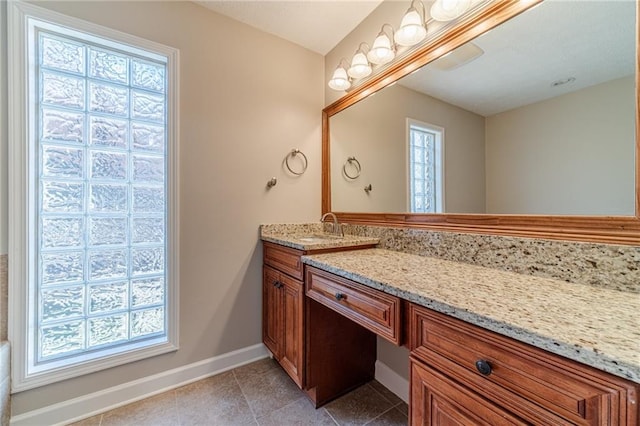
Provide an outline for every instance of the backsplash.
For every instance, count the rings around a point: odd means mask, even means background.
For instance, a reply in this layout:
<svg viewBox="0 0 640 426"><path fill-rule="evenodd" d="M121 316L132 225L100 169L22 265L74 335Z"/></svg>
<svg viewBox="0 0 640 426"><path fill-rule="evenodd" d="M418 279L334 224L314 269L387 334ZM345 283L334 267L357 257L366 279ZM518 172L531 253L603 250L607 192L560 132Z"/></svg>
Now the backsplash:
<svg viewBox="0 0 640 426"><path fill-rule="evenodd" d="M614 245L500 236L446 232L416 229L344 224L342 229L348 234L379 238L381 248L465 263L535 276L560 279L568 282L584 284L629 292L640 293L640 247L636 246Z"/></svg>

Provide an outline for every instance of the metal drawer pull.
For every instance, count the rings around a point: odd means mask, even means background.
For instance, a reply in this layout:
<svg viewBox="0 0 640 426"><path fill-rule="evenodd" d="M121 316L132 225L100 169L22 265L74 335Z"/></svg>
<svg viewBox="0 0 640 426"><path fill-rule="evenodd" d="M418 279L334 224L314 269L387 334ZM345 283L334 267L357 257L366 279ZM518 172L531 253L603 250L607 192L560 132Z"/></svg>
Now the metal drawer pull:
<svg viewBox="0 0 640 426"><path fill-rule="evenodd" d="M492 373L492 369L491 365L488 361L484 360L480 360L476 361L475 366L476 364L476 368L480 374L487 376L491 374Z"/></svg>
<svg viewBox="0 0 640 426"><path fill-rule="evenodd" d="M345 295L341 293L336 293L335 296L336 300L339 301L346 299L346 295Z"/></svg>

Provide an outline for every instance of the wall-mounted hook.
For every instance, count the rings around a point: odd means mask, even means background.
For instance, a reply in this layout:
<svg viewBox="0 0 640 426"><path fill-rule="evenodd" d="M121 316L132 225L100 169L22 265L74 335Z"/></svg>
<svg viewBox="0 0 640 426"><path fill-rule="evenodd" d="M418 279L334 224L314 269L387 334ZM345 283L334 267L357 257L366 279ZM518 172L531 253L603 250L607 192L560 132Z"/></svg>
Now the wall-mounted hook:
<svg viewBox="0 0 640 426"><path fill-rule="evenodd" d="M370 184L364 187L364 191L368 194L372 191L372 185Z"/></svg>
<svg viewBox="0 0 640 426"><path fill-rule="evenodd" d="M277 179L274 177L272 177L267 183L267 188L269 189L273 187L277 184Z"/></svg>

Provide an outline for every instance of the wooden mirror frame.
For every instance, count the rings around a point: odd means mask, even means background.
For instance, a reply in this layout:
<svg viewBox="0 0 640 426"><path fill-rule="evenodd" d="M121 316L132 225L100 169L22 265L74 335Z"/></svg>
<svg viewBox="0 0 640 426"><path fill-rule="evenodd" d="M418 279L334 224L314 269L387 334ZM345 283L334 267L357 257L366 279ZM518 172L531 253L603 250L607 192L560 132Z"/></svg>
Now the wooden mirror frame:
<svg viewBox="0 0 640 426"><path fill-rule="evenodd" d="M638 100L638 56L640 7L636 8L636 116L635 165L635 216L530 215L460 214L373 213L334 212L340 221L353 224L418 228L445 231L488 234L631 245L640 245L640 142L638 127L640 120L640 106ZM465 18L406 56L391 64L387 69L371 78L324 109L322 113L322 213L331 211L330 139L329 118L435 59L536 5L543 0L497 0Z"/></svg>

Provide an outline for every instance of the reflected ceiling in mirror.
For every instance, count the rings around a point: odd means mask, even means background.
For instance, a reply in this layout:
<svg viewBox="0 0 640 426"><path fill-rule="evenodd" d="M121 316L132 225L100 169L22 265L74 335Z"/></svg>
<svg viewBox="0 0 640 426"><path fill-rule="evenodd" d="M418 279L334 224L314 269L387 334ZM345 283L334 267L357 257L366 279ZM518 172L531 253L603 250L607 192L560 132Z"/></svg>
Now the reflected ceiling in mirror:
<svg viewBox="0 0 640 426"><path fill-rule="evenodd" d="M636 64L635 1L593 2L546 1L473 40L410 75L330 117L330 156L332 210L345 212L390 213L414 212L540 215L596 215L634 216L636 199L635 176ZM438 153L436 136L425 136L431 140L423 149L409 148L409 136L431 128L442 129L442 149ZM362 166L359 175L355 180L345 174L352 174L350 157L355 157ZM435 202L440 187L442 202Z"/></svg>

